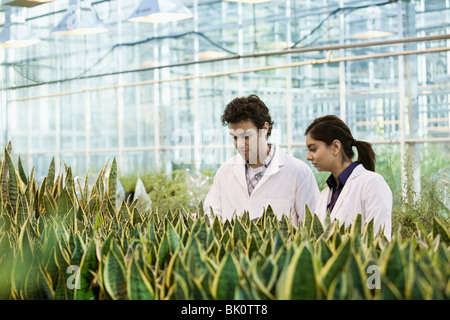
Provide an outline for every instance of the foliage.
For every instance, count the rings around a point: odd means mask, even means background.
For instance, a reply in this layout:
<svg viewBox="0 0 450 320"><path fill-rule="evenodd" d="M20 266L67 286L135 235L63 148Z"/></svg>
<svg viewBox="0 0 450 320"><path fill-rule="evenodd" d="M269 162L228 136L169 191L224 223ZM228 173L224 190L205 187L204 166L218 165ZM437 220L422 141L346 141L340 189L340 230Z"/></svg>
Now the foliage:
<svg viewBox="0 0 450 320"><path fill-rule="evenodd" d="M449 210L442 202L441 196L444 191L439 189L438 181L434 178L437 172L441 169L450 166L450 157L448 152L443 152L442 147L437 144L430 144L421 146L420 159L420 163L418 167L413 166L410 159L405 159L404 169L409 177L404 186L405 192L402 191L401 173L402 167L399 154L398 145L388 145L381 148L377 157L376 172L381 173L392 190L393 196L393 202L392 225L393 230L398 230L403 238L410 238L417 230L416 221L420 221L427 232L431 232L434 218L439 218L446 227L450 229L450 214ZM415 191L413 187L412 175L420 172L420 191ZM448 149L448 145L443 147Z"/></svg>
<svg viewBox="0 0 450 320"><path fill-rule="evenodd" d="M154 171L143 173L140 177L151 199L153 208L157 209L160 214L166 214L171 208L178 207L183 207L187 210L195 210L198 204L193 203L192 198L193 192L197 191L199 193L202 191L187 184L187 174L185 170L175 170L170 175L166 174L163 170L159 171ZM134 193L134 188L139 175L128 175L120 177L120 181L124 187L126 194L130 195ZM206 176L211 176L214 174L207 170L203 170L200 172ZM204 192L197 196L205 196Z"/></svg>
<svg viewBox="0 0 450 320"><path fill-rule="evenodd" d="M151 209L143 212L137 200L129 204L124 200L117 211L112 204L116 193L117 167L114 159L107 177L107 163L98 176L90 192L85 188L77 193L70 167L65 166L65 172L55 175L53 161L47 176L39 188L32 170L28 176L19 163L18 168L13 165L10 144L5 152L0 173L0 299L104 300L113 299L318 299L450 299L450 237L448 228L437 218L433 218L432 231L428 233L420 221L415 221L418 230L408 239L402 239L399 232L394 233L390 243L381 233L374 234L373 221L363 224L359 215L348 229L327 218L323 224L307 208L304 221L298 226L294 226L286 215L278 219L270 207L254 222L247 213L226 221L204 215L201 204L196 210L187 210L180 206L174 206L163 215Z"/></svg>

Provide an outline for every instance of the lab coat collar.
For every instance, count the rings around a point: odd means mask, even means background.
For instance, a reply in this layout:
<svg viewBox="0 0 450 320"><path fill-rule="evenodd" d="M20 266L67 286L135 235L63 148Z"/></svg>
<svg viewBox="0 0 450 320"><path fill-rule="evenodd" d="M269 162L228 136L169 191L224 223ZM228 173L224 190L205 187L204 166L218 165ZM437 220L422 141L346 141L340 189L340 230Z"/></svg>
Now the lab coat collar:
<svg viewBox="0 0 450 320"><path fill-rule="evenodd" d="M362 164L359 164L359 165L355 167L355 168L351 174L348 179L353 179L364 173L366 170Z"/></svg>
<svg viewBox="0 0 450 320"><path fill-rule="evenodd" d="M275 174L280 171L280 167L285 166L285 156L284 154L277 145L273 144L275 148L275 153L272 160L270 164L267 168L263 176L256 186L253 192L255 192L271 175ZM245 170L245 166L246 162L239 153L226 162L233 165L232 171L235 177L244 189L246 190L248 189L246 179ZM248 197L248 192L246 192L246 193Z"/></svg>
<svg viewBox="0 0 450 320"><path fill-rule="evenodd" d="M240 154L235 155L228 164L232 165L232 171L235 177L241 185L245 191L246 190L248 189L247 187L245 169L245 161ZM248 198L248 192L245 192L245 195L246 193Z"/></svg>
<svg viewBox="0 0 450 320"><path fill-rule="evenodd" d="M271 162L267 168L263 176L267 176L267 177L276 173L281 169L279 168L285 165L285 159L278 145L273 144L274 149L275 147L275 152L273 158ZM260 182L265 178L263 177Z"/></svg>
<svg viewBox="0 0 450 320"><path fill-rule="evenodd" d="M336 215L344 201L343 199L347 198L347 194L349 191L348 183L346 183L343 188L341 192L331 213L331 219L334 219ZM364 173L366 170L363 166L362 164L359 164L353 171L349 177L348 180L352 180ZM333 190L329 189L329 196L327 201L329 202Z"/></svg>

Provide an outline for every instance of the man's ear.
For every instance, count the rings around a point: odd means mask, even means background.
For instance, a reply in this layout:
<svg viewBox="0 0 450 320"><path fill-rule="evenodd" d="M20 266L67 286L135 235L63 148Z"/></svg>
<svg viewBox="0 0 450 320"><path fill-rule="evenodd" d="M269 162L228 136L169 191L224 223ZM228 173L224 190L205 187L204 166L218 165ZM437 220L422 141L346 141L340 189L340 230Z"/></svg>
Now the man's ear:
<svg viewBox="0 0 450 320"><path fill-rule="evenodd" d="M262 129L265 131L265 134L266 136L269 130L269 123L267 122L265 122Z"/></svg>

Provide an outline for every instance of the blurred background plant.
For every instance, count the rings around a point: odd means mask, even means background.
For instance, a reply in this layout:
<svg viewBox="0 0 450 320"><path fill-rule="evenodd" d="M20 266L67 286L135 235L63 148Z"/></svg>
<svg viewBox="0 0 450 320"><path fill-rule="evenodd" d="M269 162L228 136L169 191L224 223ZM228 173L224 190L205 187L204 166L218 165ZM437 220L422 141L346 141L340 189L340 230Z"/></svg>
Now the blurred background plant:
<svg viewBox="0 0 450 320"><path fill-rule="evenodd" d="M448 192L449 180L444 177L445 173L450 169L450 153L449 146L441 145L425 144L421 146L420 158L418 166L414 167L409 159L405 159L405 169L407 173L407 177L402 190L400 152L395 148L399 146L389 145L380 148L377 158L376 171L384 176L385 179L391 188L393 195L393 204L392 227L394 232L399 230L403 238L411 238L414 233L418 231L415 221L420 221L427 232L431 232L433 218L438 217L448 227L450 224L450 209L448 201ZM417 172L419 174L420 186L418 190L413 187L415 183L414 178Z"/></svg>
<svg viewBox="0 0 450 320"><path fill-rule="evenodd" d="M123 175L119 179L123 186L125 191L125 198L129 202L133 199L138 178L141 179L146 191L150 197L152 204L152 208L162 214L167 213L170 209L177 210L182 207L189 211L197 210L199 204L205 197L213 180L214 172L210 170L205 170L197 171L190 169L173 170L171 174L166 174L164 170L147 172L140 175L135 174Z"/></svg>

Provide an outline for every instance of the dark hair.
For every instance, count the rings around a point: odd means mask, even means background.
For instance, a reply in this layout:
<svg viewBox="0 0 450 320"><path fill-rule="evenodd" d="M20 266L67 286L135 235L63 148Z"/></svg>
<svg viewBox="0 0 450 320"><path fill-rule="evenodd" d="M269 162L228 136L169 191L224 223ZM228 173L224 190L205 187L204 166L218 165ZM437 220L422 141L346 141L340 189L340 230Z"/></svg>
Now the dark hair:
<svg viewBox="0 0 450 320"><path fill-rule="evenodd" d="M345 156L351 160L355 154L352 148L354 145L358 152L358 161L368 170L375 171L375 154L370 143L363 141L358 141L354 139L348 126L339 118L333 115L327 115L315 119L308 127L305 132L305 135L310 134L311 138L324 142L326 145L330 146L334 140L340 140ZM346 159L342 159L343 162Z"/></svg>
<svg viewBox="0 0 450 320"><path fill-rule="evenodd" d="M269 137L271 133L273 122L269 113L269 110L263 101L255 94L252 94L247 97L238 97L234 99L228 103L221 118L222 124L225 126L230 123L238 123L244 121L252 121L258 129L262 129L265 122L269 122L269 128L267 133L267 137Z"/></svg>

